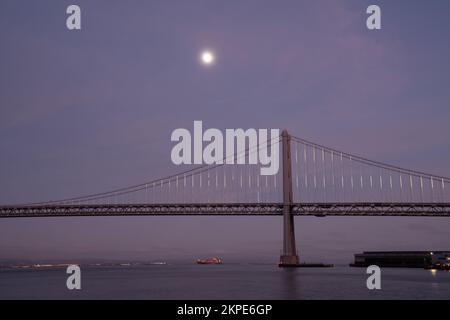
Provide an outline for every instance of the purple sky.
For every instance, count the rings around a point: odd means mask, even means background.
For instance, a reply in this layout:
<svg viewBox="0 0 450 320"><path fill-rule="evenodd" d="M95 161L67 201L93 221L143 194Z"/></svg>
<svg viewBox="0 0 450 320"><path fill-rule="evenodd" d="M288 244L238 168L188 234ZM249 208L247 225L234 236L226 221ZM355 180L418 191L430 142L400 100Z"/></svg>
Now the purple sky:
<svg viewBox="0 0 450 320"><path fill-rule="evenodd" d="M48 200L99 192L147 181L175 171L170 160L170 134L176 127L192 128L193 120L203 120L205 127L230 128L286 128L294 135L343 150L408 168L450 176L450 45L449 2L445 0L422 1L299 1L227 1L223 0L157 1L33 1L1 0L0 5L0 204ZM164 259L176 258L191 259L210 254L236 259L276 261L281 247L281 218L179 218L147 218L87 218L13 219L0 221L0 259L15 258L53 259L90 257L103 258ZM302 259L350 263L353 253L361 250L450 249L450 220L437 218L334 218L296 218L297 241ZM65 27L65 7L75 2L82 8L82 31L70 32ZM368 31L365 25L367 5L376 3L382 8L382 31ZM211 48L217 54L217 63L210 69L199 64L198 55L204 48Z"/></svg>

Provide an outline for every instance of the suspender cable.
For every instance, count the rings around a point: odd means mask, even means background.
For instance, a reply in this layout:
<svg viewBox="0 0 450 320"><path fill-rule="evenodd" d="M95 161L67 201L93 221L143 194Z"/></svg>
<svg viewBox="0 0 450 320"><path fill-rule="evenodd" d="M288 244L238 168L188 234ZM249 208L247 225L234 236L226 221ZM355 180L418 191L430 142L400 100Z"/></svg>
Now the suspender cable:
<svg viewBox="0 0 450 320"><path fill-rule="evenodd" d="M332 179L332 187L334 194L334 201L337 201L336 191L335 184L335 179L334 162L334 153L332 150L331 155L331 163Z"/></svg>
<svg viewBox="0 0 450 320"><path fill-rule="evenodd" d="M434 202L434 186L433 177L430 177L431 194L431 202Z"/></svg>
<svg viewBox="0 0 450 320"><path fill-rule="evenodd" d="M390 199L392 203L393 201L393 187L392 174L389 175L390 192Z"/></svg>
<svg viewBox="0 0 450 320"><path fill-rule="evenodd" d="M422 202L424 201L423 196L423 178L421 175L420 180L421 193L421 197L420 201Z"/></svg>
<svg viewBox="0 0 450 320"><path fill-rule="evenodd" d="M412 175L409 176L410 183L410 187L411 201L415 200L414 199L413 188L413 182Z"/></svg>
<svg viewBox="0 0 450 320"><path fill-rule="evenodd" d="M382 202L383 200L383 186L382 173L380 168L379 172L380 180L380 198Z"/></svg>
<svg viewBox="0 0 450 320"><path fill-rule="evenodd" d="M323 189L324 189L323 193L324 197L324 201L326 201L327 197L326 191L326 187L325 170L325 155L323 147L322 149L322 175Z"/></svg>

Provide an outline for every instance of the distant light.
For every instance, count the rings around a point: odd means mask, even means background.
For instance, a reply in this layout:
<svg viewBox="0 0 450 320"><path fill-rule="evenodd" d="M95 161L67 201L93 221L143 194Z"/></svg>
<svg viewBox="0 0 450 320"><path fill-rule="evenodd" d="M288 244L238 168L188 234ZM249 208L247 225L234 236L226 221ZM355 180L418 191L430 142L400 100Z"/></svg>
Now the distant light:
<svg viewBox="0 0 450 320"><path fill-rule="evenodd" d="M433 252L430 252L430 255L433 255Z"/></svg>
<svg viewBox="0 0 450 320"><path fill-rule="evenodd" d="M437 271L436 269L431 269L431 271L430 269L431 273L433 276L436 275Z"/></svg>
<svg viewBox="0 0 450 320"><path fill-rule="evenodd" d="M214 63L215 58L213 53L209 51L204 51L201 55L201 59L202 63L206 65L210 65Z"/></svg>

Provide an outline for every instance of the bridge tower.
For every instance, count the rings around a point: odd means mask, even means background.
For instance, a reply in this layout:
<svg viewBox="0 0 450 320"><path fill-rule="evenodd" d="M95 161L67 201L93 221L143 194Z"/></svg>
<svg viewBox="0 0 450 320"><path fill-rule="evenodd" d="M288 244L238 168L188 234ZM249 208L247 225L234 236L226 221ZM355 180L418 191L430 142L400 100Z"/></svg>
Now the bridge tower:
<svg viewBox="0 0 450 320"><path fill-rule="evenodd" d="M282 163L283 171L283 250L279 264L280 267L295 267L299 265L299 258L296 251L294 223L294 217L292 213L293 200L292 183L291 154L291 138L287 130L283 130L282 135L282 157L283 165Z"/></svg>

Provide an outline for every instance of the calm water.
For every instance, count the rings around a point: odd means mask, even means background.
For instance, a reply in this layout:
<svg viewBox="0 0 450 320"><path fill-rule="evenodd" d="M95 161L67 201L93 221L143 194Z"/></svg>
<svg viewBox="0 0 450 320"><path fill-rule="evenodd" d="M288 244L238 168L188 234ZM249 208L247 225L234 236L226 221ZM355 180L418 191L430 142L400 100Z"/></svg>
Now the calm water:
<svg viewBox="0 0 450 320"><path fill-rule="evenodd" d="M345 267L338 267L326 269L280 269L273 265L242 264L206 265L188 264L184 265L162 265L119 267L82 267L82 291L68 291L65 285L67 277L65 269L13 270L0 270L0 299L361 299L450 299L450 272L439 271L434 273L428 270L418 269L382 269L382 291L369 291L366 287L366 278L365 269Z"/></svg>

